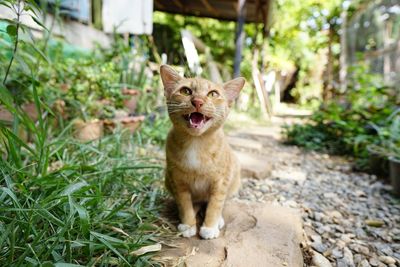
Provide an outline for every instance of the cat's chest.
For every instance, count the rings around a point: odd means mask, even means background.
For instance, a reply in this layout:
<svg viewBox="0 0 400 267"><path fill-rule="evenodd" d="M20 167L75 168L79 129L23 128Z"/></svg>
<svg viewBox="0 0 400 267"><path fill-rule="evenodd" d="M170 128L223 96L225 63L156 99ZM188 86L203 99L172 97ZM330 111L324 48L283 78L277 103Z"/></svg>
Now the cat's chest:
<svg viewBox="0 0 400 267"><path fill-rule="evenodd" d="M183 148L182 159L182 163L186 168L191 169L199 169L205 163L202 159L202 151L201 142L195 140L190 142Z"/></svg>

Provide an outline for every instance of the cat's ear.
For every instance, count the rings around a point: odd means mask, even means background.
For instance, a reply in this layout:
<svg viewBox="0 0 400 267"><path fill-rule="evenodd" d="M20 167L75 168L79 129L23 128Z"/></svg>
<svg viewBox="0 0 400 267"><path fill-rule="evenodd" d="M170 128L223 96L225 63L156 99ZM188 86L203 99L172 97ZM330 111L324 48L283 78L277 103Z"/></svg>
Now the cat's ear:
<svg viewBox="0 0 400 267"><path fill-rule="evenodd" d="M173 68L167 65L162 65L160 68L160 74L164 87L165 95L168 96L170 95L175 86L182 78Z"/></svg>
<svg viewBox="0 0 400 267"><path fill-rule="evenodd" d="M237 98L245 83L245 79L242 77L238 77L223 84L223 88L224 88L227 99L229 103L231 103Z"/></svg>

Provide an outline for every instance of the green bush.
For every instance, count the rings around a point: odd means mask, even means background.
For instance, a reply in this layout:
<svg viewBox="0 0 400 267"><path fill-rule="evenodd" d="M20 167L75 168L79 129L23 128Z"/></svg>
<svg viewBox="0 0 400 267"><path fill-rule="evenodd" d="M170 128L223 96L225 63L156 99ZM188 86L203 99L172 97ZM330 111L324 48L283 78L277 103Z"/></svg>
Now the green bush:
<svg viewBox="0 0 400 267"><path fill-rule="evenodd" d="M395 88L385 87L379 76L368 73L364 67L360 66L351 69L352 76L352 80L347 90L328 103L322 105L319 110L314 113L307 124L303 125L286 126L285 131L288 143L299 145L310 149L323 151L336 154L345 154L353 156L359 159L358 164L360 168L365 168L366 161L365 160L368 156L367 146L370 144L375 144L379 143L377 127L385 127L390 123L387 119L400 104Z"/></svg>
<svg viewBox="0 0 400 267"><path fill-rule="evenodd" d="M72 118L81 116L86 119L111 116L108 107L98 105L98 100L107 99L111 108L119 108L122 104L121 90L127 83L144 92L157 81L145 79L143 73L144 60L138 68L126 63L134 56L130 48L117 40L112 49L107 50L97 49L93 52L66 53L64 45L44 39L30 39L29 30L18 20L8 21L7 31L0 31L0 35L6 35L8 42L0 42L0 108L11 113L12 121L0 121L0 266L154 266L149 254L137 255L133 252L139 248L155 243L159 235L169 233L168 227L160 217L160 201L164 194L162 188L162 162L146 150L148 143L161 144L166 132L164 115L160 114L152 121L157 125L156 132L148 122L143 132L128 136L118 131L99 140L86 143L79 142L72 137ZM40 13L35 0L25 0L22 8L21 1L8 0L1 3L20 15L29 9ZM70 115L63 123L56 119L58 110L54 105L59 100L64 101ZM31 118L22 106L28 102L33 103L37 118ZM155 98L148 97L140 105L155 108ZM123 81L121 74L128 70L132 78Z"/></svg>

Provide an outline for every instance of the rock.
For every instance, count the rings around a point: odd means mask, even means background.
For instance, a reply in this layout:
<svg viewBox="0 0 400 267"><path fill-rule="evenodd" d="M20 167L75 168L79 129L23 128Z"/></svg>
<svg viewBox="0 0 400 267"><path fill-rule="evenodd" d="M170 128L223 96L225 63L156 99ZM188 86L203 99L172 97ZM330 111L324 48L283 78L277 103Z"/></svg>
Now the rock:
<svg viewBox="0 0 400 267"><path fill-rule="evenodd" d="M393 258L389 256L381 256L380 255L379 260L382 262L389 265L390 264L395 264L396 262L397 261Z"/></svg>
<svg viewBox="0 0 400 267"><path fill-rule="evenodd" d="M367 256L371 253L370 252L368 248L368 247L363 246L358 244L352 244L351 243L350 248L353 250L358 253L360 253Z"/></svg>
<svg viewBox="0 0 400 267"><path fill-rule="evenodd" d="M323 219L325 215L324 214L319 212L315 212L314 215L314 219L319 222L323 220L321 219Z"/></svg>
<svg viewBox="0 0 400 267"><path fill-rule="evenodd" d="M286 169L284 170L273 170L271 175L274 177L285 180L294 181L298 183L296 184L301 184L306 180L306 176L307 177L305 172L300 170L291 170Z"/></svg>
<svg viewBox="0 0 400 267"><path fill-rule="evenodd" d="M262 145L261 143L254 140L248 138L244 138L238 137L228 136L228 141L231 146L241 148L252 150L260 151L262 149Z"/></svg>
<svg viewBox="0 0 400 267"><path fill-rule="evenodd" d="M361 239L366 237L367 235L365 231L361 228L357 227L355 231L357 238L360 238Z"/></svg>
<svg viewBox="0 0 400 267"><path fill-rule="evenodd" d="M336 248L332 250L332 256L337 259L340 258L344 257L343 256L343 255L342 251L337 248Z"/></svg>
<svg viewBox="0 0 400 267"><path fill-rule="evenodd" d="M322 243L323 242L318 242L314 241L311 245L312 248L318 252L323 253L327 250L327 246Z"/></svg>
<svg viewBox="0 0 400 267"><path fill-rule="evenodd" d="M343 258L342 258L344 262L346 267L355 267L355 265L353 259L353 255L351 251L346 246L343 250Z"/></svg>
<svg viewBox="0 0 400 267"><path fill-rule="evenodd" d="M336 231L341 233L345 233L345 229L341 226L340 225L336 225L335 227Z"/></svg>
<svg viewBox="0 0 400 267"><path fill-rule="evenodd" d="M315 242L317 242L322 243L322 239L320 235L311 235L310 238Z"/></svg>
<svg viewBox="0 0 400 267"><path fill-rule="evenodd" d="M324 256L316 252L312 253L314 254L312 258L312 264L316 266L317 267L332 267L332 266L328 259L324 257Z"/></svg>
<svg viewBox="0 0 400 267"><path fill-rule="evenodd" d="M271 175L272 166L270 162L270 159L266 157L257 155L257 156L247 152L237 151L235 151L235 153L238 158L241 165L241 173L242 177L249 177L259 179L263 179Z"/></svg>
<svg viewBox="0 0 400 267"><path fill-rule="evenodd" d="M364 258L361 254L355 254L353 258L354 259L354 263L358 266L360 263Z"/></svg>
<svg viewBox="0 0 400 267"><path fill-rule="evenodd" d="M338 198L337 194L336 194L332 192L327 192L329 193L324 193L324 197L327 198L337 199Z"/></svg>
<svg viewBox="0 0 400 267"><path fill-rule="evenodd" d="M355 196L358 197L366 197L367 196L365 192L360 190L356 190L354 193Z"/></svg>
<svg viewBox="0 0 400 267"><path fill-rule="evenodd" d="M393 255L393 251L389 245L382 243L378 243L376 244L375 245L375 246L377 250L378 251L388 256L392 256Z"/></svg>
<svg viewBox="0 0 400 267"><path fill-rule="evenodd" d="M346 234L344 234L341 236L341 240L346 243L350 243L351 242L351 238L350 235Z"/></svg>
<svg viewBox="0 0 400 267"><path fill-rule="evenodd" d="M341 213L338 211L332 211L328 213L328 217L329 216L333 218L337 218L339 219L343 217Z"/></svg>
<svg viewBox="0 0 400 267"><path fill-rule="evenodd" d="M384 221L377 219L367 219L369 220L365 220L365 224L372 227L382 227L384 225Z"/></svg>
<svg viewBox="0 0 400 267"><path fill-rule="evenodd" d="M365 259L361 261L357 266L358 267L370 267L371 266L368 261L368 260Z"/></svg>
<svg viewBox="0 0 400 267"><path fill-rule="evenodd" d="M369 261L370 265L374 267L379 266L380 263L378 259L374 258L371 258Z"/></svg>
<svg viewBox="0 0 400 267"><path fill-rule="evenodd" d="M224 211L225 226L217 239L207 240L202 240L197 237L176 239L175 244L171 244L170 249L165 248L155 256L161 262L169 261L165 266L176 266L179 261L182 265L191 266L259 266L274 267L281 266L285 263L289 266L303 266L303 260L302 253L299 245L301 240L302 229L300 216L297 210L276 206L268 205L260 203L251 203L247 204L234 201L228 201L225 206Z"/></svg>

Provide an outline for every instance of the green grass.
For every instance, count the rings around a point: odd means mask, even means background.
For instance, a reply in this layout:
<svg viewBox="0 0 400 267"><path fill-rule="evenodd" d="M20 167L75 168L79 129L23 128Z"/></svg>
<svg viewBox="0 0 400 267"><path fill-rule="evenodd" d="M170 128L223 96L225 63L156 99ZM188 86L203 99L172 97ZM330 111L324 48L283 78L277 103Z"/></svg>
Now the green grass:
<svg viewBox="0 0 400 267"><path fill-rule="evenodd" d="M12 130L0 123L0 149L2 156L0 160L0 266L42 266L68 266L61 263L91 266L130 266L149 266L153 264L148 255L134 256L131 252L143 246L155 243L159 235L169 232L158 214L161 206L158 202L163 195L162 186L162 162L147 157L139 133L127 140L120 134L109 135L101 140L88 143L80 143L72 138L68 127L57 136L53 136L47 124L49 120L45 118L36 123L31 122L21 111L15 110L17 115ZM30 127L32 141L26 142L17 136L20 127Z"/></svg>

